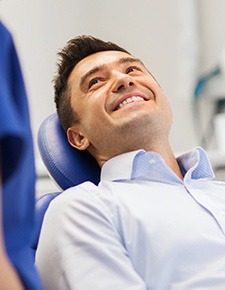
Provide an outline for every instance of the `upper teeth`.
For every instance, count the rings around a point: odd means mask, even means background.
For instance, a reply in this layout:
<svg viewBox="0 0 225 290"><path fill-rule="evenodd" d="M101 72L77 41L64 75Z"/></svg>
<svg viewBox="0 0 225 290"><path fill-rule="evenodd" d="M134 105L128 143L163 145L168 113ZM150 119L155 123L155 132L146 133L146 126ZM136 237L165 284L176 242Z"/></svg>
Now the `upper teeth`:
<svg viewBox="0 0 225 290"><path fill-rule="evenodd" d="M133 96L131 97L130 97L126 99L122 102L119 104L119 108L121 108L127 104L130 103L141 100L145 100L141 97L139 96Z"/></svg>

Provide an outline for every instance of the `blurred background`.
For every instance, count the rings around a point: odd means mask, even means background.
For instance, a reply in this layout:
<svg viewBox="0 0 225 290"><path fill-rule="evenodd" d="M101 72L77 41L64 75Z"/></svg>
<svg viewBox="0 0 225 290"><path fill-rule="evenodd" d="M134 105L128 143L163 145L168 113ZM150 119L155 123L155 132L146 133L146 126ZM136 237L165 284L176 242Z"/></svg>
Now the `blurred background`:
<svg viewBox="0 0 225 290"><path fill-rule="evenodd" d="M52 79L55 73L56 54L65 44L70 39L81 34L90 34L97 37L115 42L124 47L134 55L142 59L146 65L161 85L170 101L174 116L174 123L171 135L171 143L176 154L189 150L196 146L203 146L207 151L214 167L217 179L225 180L225 102L225 79L224 75L225 67L225 1L221 0L112 0L44 0L35 1L27 0L1 0L0 5L0 19L12 33L20 59L27 90L34 141L38 180L37 181L37 195L54 190L54 185L48 177L39 155L36 143L37 132L42 120L55 111L53 96Z"/></svg>

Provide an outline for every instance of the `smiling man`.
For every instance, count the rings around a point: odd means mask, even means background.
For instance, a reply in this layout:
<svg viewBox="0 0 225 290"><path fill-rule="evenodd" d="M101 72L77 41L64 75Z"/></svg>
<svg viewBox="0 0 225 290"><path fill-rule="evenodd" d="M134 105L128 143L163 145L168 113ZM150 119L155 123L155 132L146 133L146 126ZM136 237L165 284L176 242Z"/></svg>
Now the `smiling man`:
<svg viewBox="0 0 225 290"><path fill-rule="evenodd" d="M71 145L80 150L86 150L94 156L101 168L101 180L98 186L88 182L67 190L52 202L46 214L37 252L37 264L44 282L45 289L95 289L116 290L137 289L223 289L225 284L225 184L212 181L213 173L204 149L197 148L177 158L173 154L169 141L169 135L172 123L172 115L169 103L160 86L141 61L117 45L87 36L82 36L71 40L60 53L61 58L55 80L55 100L59 118Z"/></svg>
<svg viewBox="0 0 225 290"><path fill-rule="evenodd" d="M149 73L143 64L138 60L121 51L105 51L92 54L81 60L72 71L68 81L71 96L76 96L70 100L72 109L77 111L79 118L79 122L68 128L67 133L70 143L75 147L81 150L87 149L96 159L101 166L108 160L113 157L121 154L143 148L148 151L153 150L165 155L166 160L176 163L169 145L168 137L172 121L170 106L159 85ZM93 128L98 128L98 130L93 130Z"/></svg>

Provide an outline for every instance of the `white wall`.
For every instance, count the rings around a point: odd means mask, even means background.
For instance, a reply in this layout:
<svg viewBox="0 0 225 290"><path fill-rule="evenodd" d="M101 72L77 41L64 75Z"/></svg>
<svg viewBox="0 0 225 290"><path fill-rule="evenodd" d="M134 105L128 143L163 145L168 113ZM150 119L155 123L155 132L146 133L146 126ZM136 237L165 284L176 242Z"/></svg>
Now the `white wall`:
<svg viewBox="0 0 225 290"><path fill-rule="evenodd" d="M162 0L115 0L111 1L107 0L41 0L37 1L25 0L1 0L0 5L0 17L11 31L15 39L21 61L28 93L34 139L36 140L37 130L42 120L48 115L55 110L53 100L53 93L51 81L55 70L56 53L69 39L79 34L92 34L98 37L116 42L131 51L134 55L143 59L146 64L161 84L171 102L174 115L174 125L171 135L171 142L175 151L183 151L197 145L197 141L194 130L191 106L193 85L197 74L212 64L220 52L221 47L225 42L223 31L225 24L225 2L221 0L172 0L168 1Z"/></svg>
<svg viewBox="0 0 225 290"><path fill-rule="evenodd" d="M225 47L225 0L199 0L199 26L201 46L200 55L200 71L203 72L207 71L215 65L221 55L222 51Z"/></svg>

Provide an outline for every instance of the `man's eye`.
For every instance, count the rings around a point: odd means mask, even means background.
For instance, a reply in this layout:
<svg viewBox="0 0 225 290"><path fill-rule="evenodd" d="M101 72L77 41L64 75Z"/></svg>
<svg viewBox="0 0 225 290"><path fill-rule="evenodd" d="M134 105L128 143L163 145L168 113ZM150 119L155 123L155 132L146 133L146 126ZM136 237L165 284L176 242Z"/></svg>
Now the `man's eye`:
<svg viewBox="0 0 225 290"><path fill-rule="evenodd" d="M90 81L88 87L90 88L94 85L98 83L99 83L100 79L99 78L95 78L91 80Z"/></svg>
<svg viewBox="0 0 225 290"><path fill-rule="evenodd" d="M141 71L142 70L138 67L136 66L133 66L129 67L126 71L126 73L129 73L137 71Z"/></svg>

